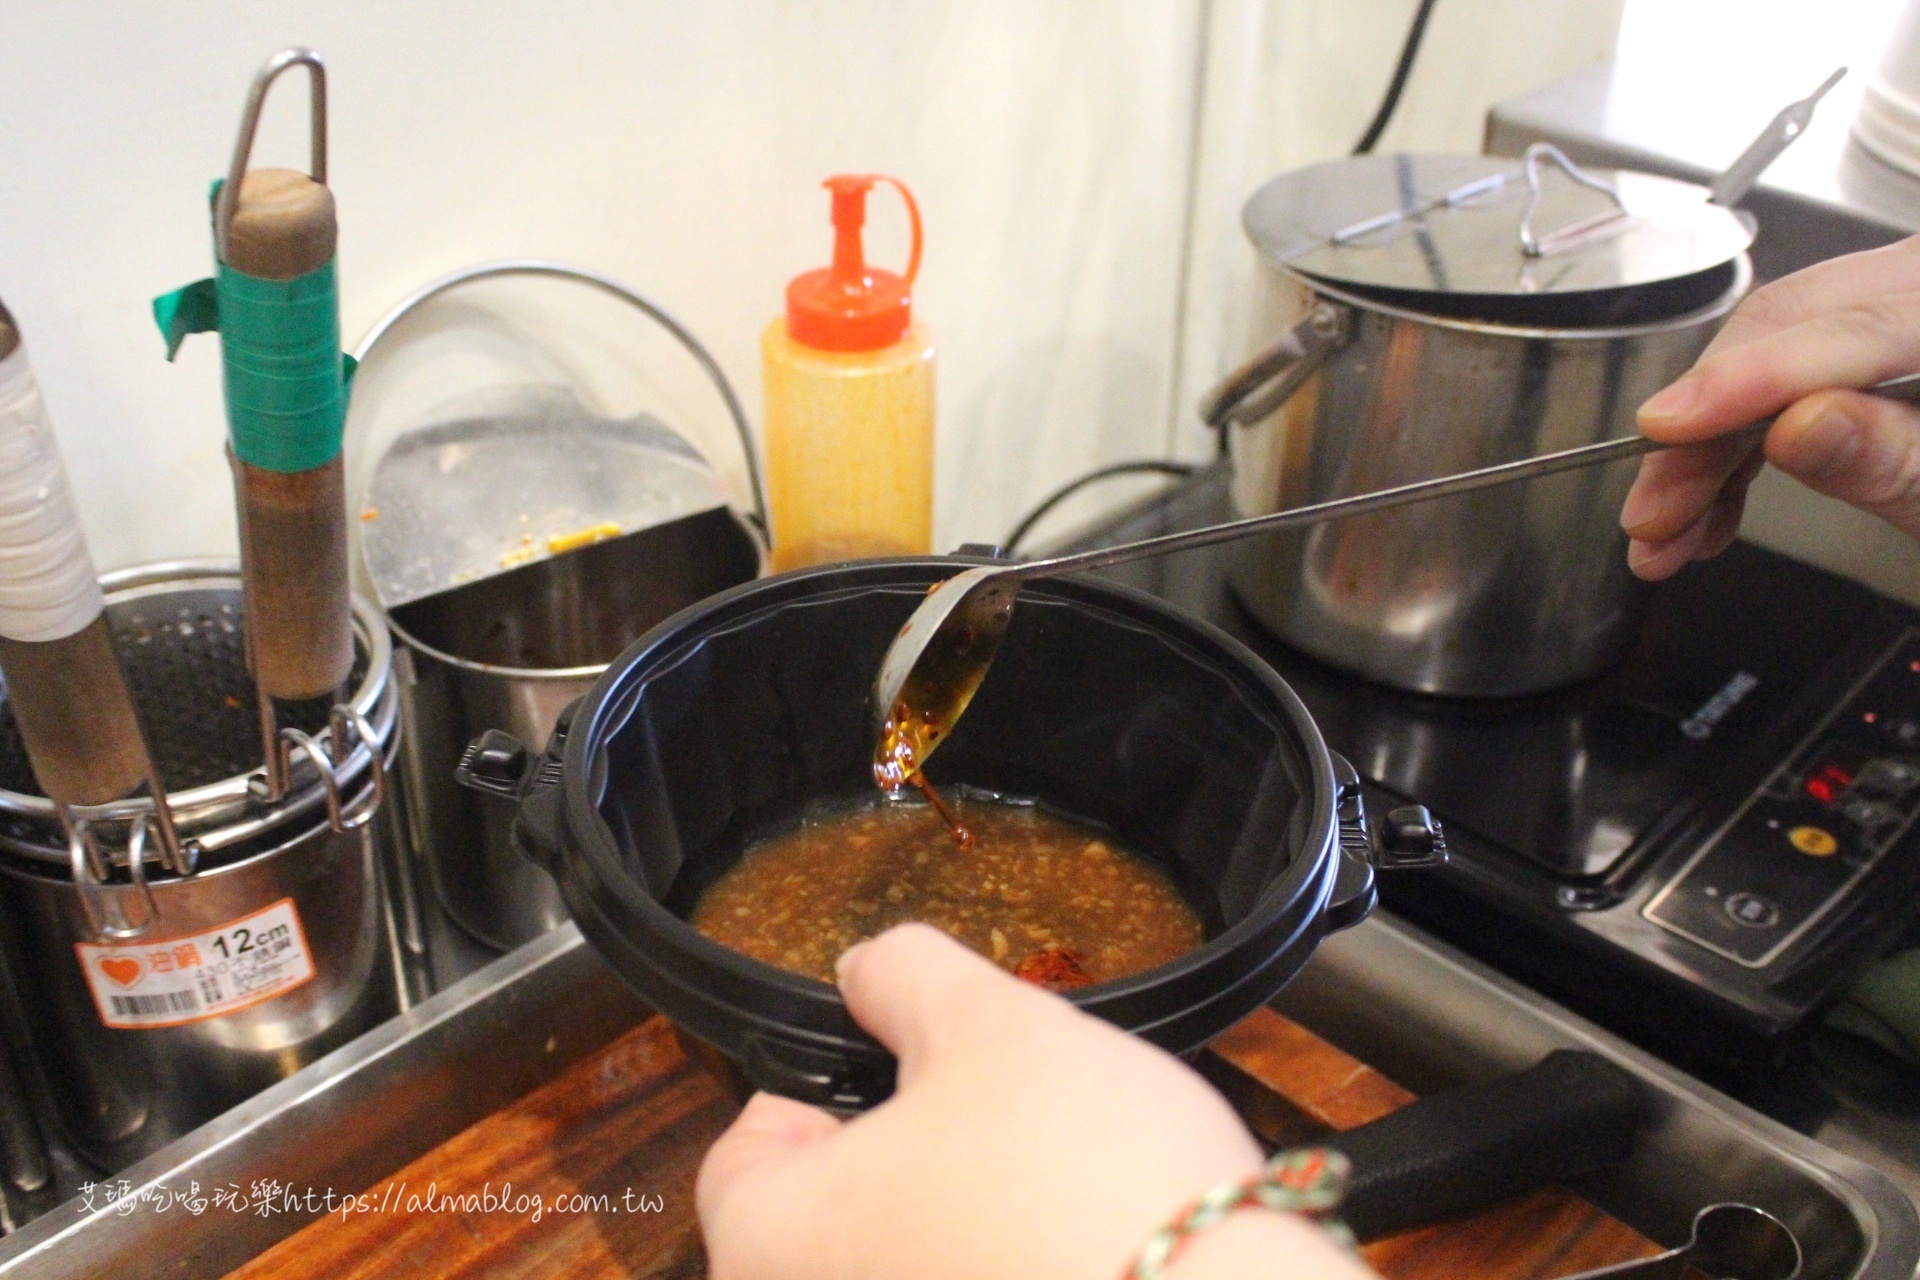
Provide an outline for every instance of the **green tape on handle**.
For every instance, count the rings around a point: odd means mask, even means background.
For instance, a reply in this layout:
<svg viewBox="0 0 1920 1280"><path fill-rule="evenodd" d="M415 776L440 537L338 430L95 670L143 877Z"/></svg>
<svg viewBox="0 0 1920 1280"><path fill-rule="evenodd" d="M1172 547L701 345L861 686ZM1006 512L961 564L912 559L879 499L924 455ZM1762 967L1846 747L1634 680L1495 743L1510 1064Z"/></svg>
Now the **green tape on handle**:
<svg viewBox="0 0 1920 1280"><path fill-rule="evenodd" d="M219 263L215 279L200 281L153 300L155 320L167 340L169 361L191 333L217 331L222 335L224 391L233 452L242 461L259 468L288 473L306 471L332 461L341 451L352 361L342 354L335 263L331 262L289 281L263 280Z"/></svg>
<svg viewBox="0 0 1920 1280"><path fill-rule="evenodd" d="M220 263L216 280L227 412L235 455L250 465L280 472L302 472L332 461L341 452L347 400L334 263L330 261L312 272L288 281L260 280Z"/></svg>
<svg viewBox="0 0 1920 1280"><path fill-rule="evenodd" d="M218 308L215 282L209 277L154 299L152 305L155 321L167 342L167 361L172 362L185 339L192 334L218 330Z"/></svg>

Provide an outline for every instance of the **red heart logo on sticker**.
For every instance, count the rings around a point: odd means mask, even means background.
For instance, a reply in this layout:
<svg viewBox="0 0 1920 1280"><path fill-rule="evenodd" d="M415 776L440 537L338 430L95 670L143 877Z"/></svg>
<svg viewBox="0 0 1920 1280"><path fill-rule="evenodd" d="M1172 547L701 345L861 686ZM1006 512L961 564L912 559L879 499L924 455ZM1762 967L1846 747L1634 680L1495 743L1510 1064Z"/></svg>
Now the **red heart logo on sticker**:
<svg viewBox="0 0 1920 1280"><path fill-rule="evenodd" d="M101 970L110 978L123 987L131 987L140 979L143 965L135 958L104 958L100 963Z"/></svg>

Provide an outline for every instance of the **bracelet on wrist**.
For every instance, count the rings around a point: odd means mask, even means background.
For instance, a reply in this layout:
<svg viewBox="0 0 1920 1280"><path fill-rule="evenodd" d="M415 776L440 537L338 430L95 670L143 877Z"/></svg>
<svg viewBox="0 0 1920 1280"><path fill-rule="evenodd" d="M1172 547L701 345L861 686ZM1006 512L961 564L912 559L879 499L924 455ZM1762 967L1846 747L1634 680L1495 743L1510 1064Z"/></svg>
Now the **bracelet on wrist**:
<svg viewBox="0 0 1920 1280"><path fill-rule="evenodd" d="M1121 1280L1161 1280L1164 1271L1194 1237L1244 1208L1261 1208L1295 1213L1313 1220L1345 1246L1353 1247L1353 1236L1335 1215L1351 1168L1347 1158L1339 1151L1323 1148L1302 1148L1278 1152L1255 1174L1208 1189L1152 1235Z"/></svg>

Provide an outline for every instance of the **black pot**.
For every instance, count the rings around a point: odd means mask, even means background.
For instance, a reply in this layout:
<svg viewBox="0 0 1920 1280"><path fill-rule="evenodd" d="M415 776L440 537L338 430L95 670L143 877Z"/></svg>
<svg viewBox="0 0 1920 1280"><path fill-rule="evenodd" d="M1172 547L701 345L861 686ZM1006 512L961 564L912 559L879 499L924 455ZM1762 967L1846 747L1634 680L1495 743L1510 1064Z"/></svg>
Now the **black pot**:
<svg viewBox="0 0 1920 1280"><path fill-rule="evenodd" d="M957 559L899 559L796 571L724 592L667 619L628 649L564 718L541 758L496 732L470 747L460 773L465 784L519 798L516 843L552 873L581 932L641 995L676 1024L731 1059L754 1086L841 1110L871 1106L892 1091L893 1058L854 1022L834 987L770 967L704 938L685 921L697 896L758 837L792 823L811 805L872 794L869 689L886 647L931 584L956 572ZM1323 935L1362 919L1375 902L1374 864L1428 865L1445 856L1425 811L1395 811L1379 840L1368 833L1353 769L1328 751L1303 704L1264 662L1219 629L1131 589L1087 578L1028 584L987 682L927 770L933 782L1037 799L1066 815L1110 829L1116 842L1164 868L1207 922L1206 944L1171 964L1071 993L1072 1003L1177 1054L1194 1050L1273 997L1305 963Z"/></svg>

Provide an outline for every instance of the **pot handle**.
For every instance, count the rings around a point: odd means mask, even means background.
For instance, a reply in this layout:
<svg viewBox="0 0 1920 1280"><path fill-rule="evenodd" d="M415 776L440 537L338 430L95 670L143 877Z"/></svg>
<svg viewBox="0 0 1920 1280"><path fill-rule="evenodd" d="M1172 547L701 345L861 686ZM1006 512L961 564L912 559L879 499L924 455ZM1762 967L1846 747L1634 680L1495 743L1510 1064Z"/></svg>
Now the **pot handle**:
<svg viewBox="0 0 1920 1280"><path fill-rule="evenodd" d="M1223 445L1226 426L1253 424L1279 408L1314 374L1326 357L1344 341L1349 323L1350 309L1317 296L1305 315L1275 343L1231 372L1201 399L1198 411L1205 425L1221 432Z"/></svg>
<svg viewBox="0 0 1920 1280"><path fill-rule="evenodd" d="M545 749L535 757L515 735L491 728L467 746L455 770L455 779L462 787L515 802L519 806L512 829L515 847L530 860L552 872L558 863L560 850L560 785L565 744L573 715L583 699L577 699L561 711Z"/></svg>
<svg viewBox="0 0 1920 1280"><path fill-rule="evenodd" d="M1382 822L1370 822L1365 806L1361 780L1354 766L1343 755L1332 753L1336 788L1336 819L1341 858L1335 884L1324 913L1329 930L1340 930L1358 923L1369 915L1379 899L1375 872L1433 868L1446 864L1448 854L1441 825L1424 806L1410 805L1390 809Z"/></svg>
<svg viewBox="0 0 1920 1280"><path fill-rule="evenodd" d="M1346 1155L1353 1165L1339 1214L1363 1244L1482 1209L1515 1195L1619 1163L1629 1155L1652 1100L1637 1078L1607 1058L1586 1050L1553 1051L1533 1067L1515 1075L1431 1095L1369 1123L1328 1138L1325 1145Z"/></svg>

